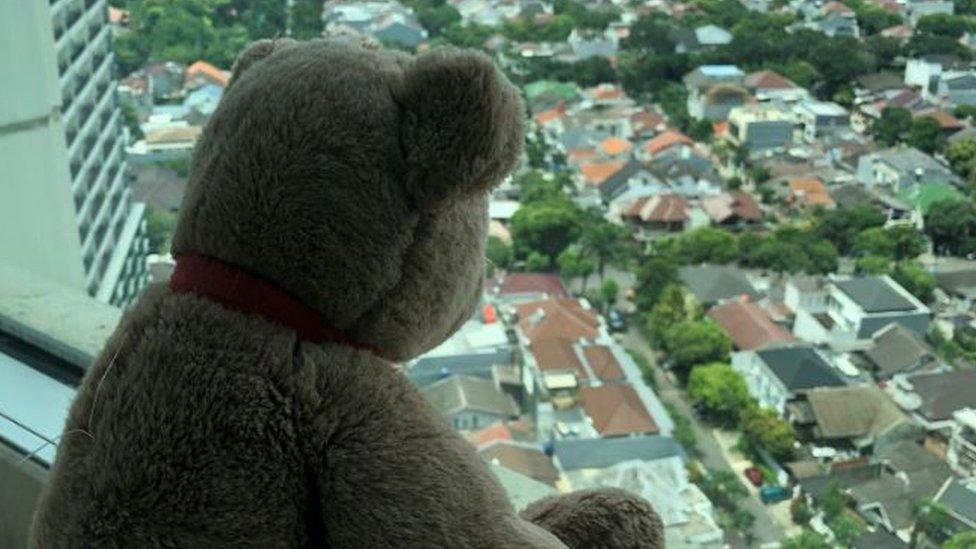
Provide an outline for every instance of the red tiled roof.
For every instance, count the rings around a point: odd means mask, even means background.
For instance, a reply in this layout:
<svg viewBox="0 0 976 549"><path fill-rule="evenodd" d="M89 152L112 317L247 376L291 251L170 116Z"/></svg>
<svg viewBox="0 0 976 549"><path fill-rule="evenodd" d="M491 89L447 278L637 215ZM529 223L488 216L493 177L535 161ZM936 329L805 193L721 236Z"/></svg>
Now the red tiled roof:
<svg viewBox="0 0 976 549"><path fill-rule="evenodd" d="M701 200L701 207L713 221L720 223L732 217L750 221L758 221L762 219L762 211L751 195L742 191L736 190L706 197Z"/></svg>
<svg viewBox="0 0 976 549"><path fill-rule="evenodd" d="M690 205L687 199L678 195L667 194L669 195L657 195L647 198L638 214L639 218L643 221L648 222L670 223L683 222L688 219L688 209Z"/></svg>
<svg viewBox="0 0 976 549"><path fill-rule="evenodd" d="M854 14L854 11L852 9L841 2L837 1L832 1L825 5L821 9L821 13L826 14L832 12L836 12L844 14Z"/></svg>
<svg viewBox="0 0 976 549"><path fill-rule="evenodd" d="M820 179L816 178L798 178L789 181L789 188L790 192L789 201L795 203L800 202L804 205L811 206L832 206L835 204L826 187Z"/></svg>
<svg viewBox="0 0 976 549"><path fill-rule="evenodd" d="M799 87L797 84L776 72L771 70L763 70L748 74L744 81L746 87L753 89L794 89Z"/></svg>
<svg viewBox="0 0 976 549"><path fill-rule="evenodd" d="M593 339L597 338L599 322L597 314L592 309L585 309L578 300L566 298L535 301L516 305L519 326L525 336L532 342L556 338L575 340L583 338Z"/></svg>
<svg viewBox="0 0 976 549"><path fill-rule="evenodd" d="M630 116L631 126L635 133L640 133L646 131L655 129L665 122L664 117L659 114L643 110Z"/></svg>
<svg viewBox="0 0 976 549"><path fill-rule="evenodd" d="M929 117L937 121L942 129L960 129L964 127L964 124L950 114L938 108L934 108L918 113L916 118L925 117Z"/></svg>
<svg viewBox="0 0 976 549"><path fill-rule="evenodd" d="M614 156L626 153L630 151L633 145L627 140L617 137L610 136L604 139L600 144L601 150L607 155Z"/></svg>
<svg viewBox="0 0 976 549"><path fill-rule="evenodd" d="M788 331L772 322L769 316L754 302L731 301L714 307L707 314L718 323L739 350L749 350L758 348L774 342L793 340L792 335Z"/></svg>
<svg viewBox="0 0 976 549"><path fill-rule="evenodd" d="M202 75L215 84L222 86L226 86L230 78L229 73L220 69L205 61L197 61L189 66L186 70L185 75L185 83L199 75Z"/></svg>
<svg viewBox="0 0 976 549"><path fill-rule="evenodd" d="M605 381L624 380L626 376L620 365L612 353L609 347L602 345L587 346L583 350L583 354L592 371L600 380Z"/></svg>
<svg viewBox="0 0 976 549"><path fill-rule="evenodd" d="M554 338L534 341L528 346L540 370L544 372L551 373L571 371L576 374L578 381L588 380L587 372L575 352L572 340L559 338Z"/></svg>
<svg viewBox="0 0 976 549"><path fill-rule="evenodd" d="M623 89L619 87L611 85L599 85L587 90L587 92L593 99L602 100L618 99L623 97L624 95Z"/></svg>
<svg viewBox="0 0 976 549"><path fill-rule="evenodd" d="M534 118L535 122L539 125L545 125L561 118L564 114L564 109L560 107L557 107L537 113Z"/></svg>
<svg viewBox="0 0 976 549"><path fill-rule="evenodd" d="M504 440L513 440L512 432L505 423L500 422L478 431L471 433L470 440L472 444L479 448L497 441Z"/></svg>
<svg viewBox="0 0 976 549"><path fill-rule="evenodd" d="M598 387L582 387L579 392L580 403L586 413L592 420L594 429L602 436L624 436L634 434L657 434L658 427L636 392L630 385L612 384Z"/></svg>
<svg viewBox="0 0 976 549"><path fill-rule="evenodd" d="M589 185L598 185L607 179L618 171L624 166L624 162L617 161L610 162L583 164L580 168L584 182Z"/></svg>
<svg viewBox="0 0 976 549"><path fill-rule="evenodd" d="M691 145L693 142L689 137L676 130L668 130L647 141L643 146L644 151L652 155L656 155L660 152L677 144L682 144Z"/></svg>
<svg viewBox="0 0 976 549"><path fill-rule="evenodd" d="M488 461L497 461L499 465L543 483L554 486L559 477L559 473L549 457L539 449L510 441L498 441L480 450L480 455Z"/></svg>
<svg viewBox="0 0 976 549"><path fill-rule="evenodd" d="M502 277L491 279L487 284L489 292L502 295L525 294L543 294L551 298L564 298L569 297L569 292L557 275L538 273L513 273Z"/></svg>
<svg viewBox="0 0 976 549"><path fill-rule="evenodd" d="M592 147L588 147L584 148L580 148L570 149L567 153L567 161L572 164L581 164L585 161L596 157L598 153L596 149Z"/></svg>

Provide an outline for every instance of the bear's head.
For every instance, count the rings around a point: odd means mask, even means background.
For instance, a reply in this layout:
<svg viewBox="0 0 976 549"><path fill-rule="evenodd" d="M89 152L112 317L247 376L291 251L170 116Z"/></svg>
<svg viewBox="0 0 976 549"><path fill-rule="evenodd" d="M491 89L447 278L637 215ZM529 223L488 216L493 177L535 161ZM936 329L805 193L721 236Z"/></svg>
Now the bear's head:
<svg viewBox="0 0 976 549"><path fill-rule="evenodd" d="M488 191L505 177L522 154L524 111L518 92L482 53L441 49L416 56L381 50L352 39L303 41L269 40L254 43L237 59L228 88L196 147L172 252L203 254L266 278L317 311L356 342L378 348L385 357L405 360L439 344L471 316L482 291Z"/></svg>

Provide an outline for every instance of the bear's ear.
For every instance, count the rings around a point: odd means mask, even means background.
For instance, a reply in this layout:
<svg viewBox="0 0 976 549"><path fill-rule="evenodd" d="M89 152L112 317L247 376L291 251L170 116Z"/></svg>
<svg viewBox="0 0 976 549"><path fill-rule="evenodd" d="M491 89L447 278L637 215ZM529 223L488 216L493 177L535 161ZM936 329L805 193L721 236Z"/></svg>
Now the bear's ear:
<svg viewBox="0 0 976 549"><path fill-rule="evenodd" d="M235 61L232 70L232 75L227 87L232 86L248 68L257 62L267 57L277 50L294 45L296 42L289 38L282 38L280 39L261 39L253 42L244 50L239 55Z"/></svg>
<svg viewBox="0 0 976 549"><path fill-rule="evenodd" d="M420 55L405 67L403 86L397 99L403 114L400 138L410 176L411 191L420 205L435 205L452 197L486 191L498 183L514 168L522 153L524 137L524 108L518 91L484 54L471 51L444 49Z"/></svg>

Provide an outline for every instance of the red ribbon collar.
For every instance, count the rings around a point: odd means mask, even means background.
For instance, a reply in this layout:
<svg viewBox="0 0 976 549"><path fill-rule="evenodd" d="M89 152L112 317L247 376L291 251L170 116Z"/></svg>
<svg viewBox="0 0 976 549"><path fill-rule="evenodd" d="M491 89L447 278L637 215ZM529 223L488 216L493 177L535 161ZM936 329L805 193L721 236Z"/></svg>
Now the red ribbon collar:
<svg viewBox="0 0 976 549"><path fill-rule="evenodd" d="M237 267L203 255L194 253L177 254L175 269L168 284L174 292L192 293L212 300L226 307L243 313L260 315L273 322L293 329L301 339L318 342L329 342L378 353L374 347L351 340L347 334L324 319L320 313L265 279Z"/></svg>

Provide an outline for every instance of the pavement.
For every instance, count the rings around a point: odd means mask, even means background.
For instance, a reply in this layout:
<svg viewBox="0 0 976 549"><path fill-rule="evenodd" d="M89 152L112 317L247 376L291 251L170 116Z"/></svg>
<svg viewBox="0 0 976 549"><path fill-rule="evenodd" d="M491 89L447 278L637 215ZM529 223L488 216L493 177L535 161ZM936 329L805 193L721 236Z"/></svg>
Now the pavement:
<svg viewBox="0 0 976 549"><path fill-rule="evenodd" d="M722 446L716 438L712 427L703 422L697 415L684 393L671 377L656 366L656 355L641 335L632 327L622 338L622 346L643 354L655 366L654 370L658 388L657 393L662 401L673 406L678 413L689 419L697 440L700 461L708 469L733 471L742 478L742 472L730 463ZM781 513L773 513L751 492L750 496L743 499L741 505L757 518L751 531L755 539L750 546L766 548L778 547L780 542L788 534L781 525Z"/></svg>

